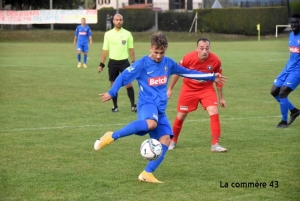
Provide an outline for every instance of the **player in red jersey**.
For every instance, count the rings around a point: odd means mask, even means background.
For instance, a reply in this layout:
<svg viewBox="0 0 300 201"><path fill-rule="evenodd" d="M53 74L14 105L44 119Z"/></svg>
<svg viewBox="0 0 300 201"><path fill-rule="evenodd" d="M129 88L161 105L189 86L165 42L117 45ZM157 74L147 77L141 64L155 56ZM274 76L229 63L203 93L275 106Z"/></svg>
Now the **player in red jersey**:
<svg viewBox="0 0 300 201"><path fill-rule="evenodd" d="M177 114L173 126L173 130L174 136L168 150L174 149L176 146L180 132L182 128L183 123L189 112L195 111L197 108L200 101L202 106L208 113L210 117L210 125L212 137L212 143L211 152L225 152L228 150L220 146L218 142L220 137L221 132L219 115L218 110L218 100L217 95L214 89L213 82L209 81L200 81L189 79L184 78L183 83L179 97L178 102L177 110ZM188 69L192 69L208 73L218 73L222 74L222 68L220 59L216 55L210 51L210 41L206 38L199 38L197 44L196 51L191 52L185 55L181 61L180 60L180 65ZM226 103L223 97L222 85L215 84L218 92L220 106L226 108ZM168 90L168 97L171 98L172 90L179 78L179 75L173 75Z"/></svg>

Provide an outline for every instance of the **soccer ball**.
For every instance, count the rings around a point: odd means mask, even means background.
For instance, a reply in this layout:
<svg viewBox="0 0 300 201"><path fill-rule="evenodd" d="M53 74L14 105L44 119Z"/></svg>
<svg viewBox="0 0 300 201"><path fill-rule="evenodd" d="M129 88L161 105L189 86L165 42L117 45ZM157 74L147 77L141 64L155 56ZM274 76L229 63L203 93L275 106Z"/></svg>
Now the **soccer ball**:
<svg viewBox="0 0 300 201"><path fill-rule="evenodd" d="M140 152L143 158L149 161L155 160L159 158L162 153L162 146L160 142L158 140L154 139L147 139L142 143L140 148Z"/></svg>

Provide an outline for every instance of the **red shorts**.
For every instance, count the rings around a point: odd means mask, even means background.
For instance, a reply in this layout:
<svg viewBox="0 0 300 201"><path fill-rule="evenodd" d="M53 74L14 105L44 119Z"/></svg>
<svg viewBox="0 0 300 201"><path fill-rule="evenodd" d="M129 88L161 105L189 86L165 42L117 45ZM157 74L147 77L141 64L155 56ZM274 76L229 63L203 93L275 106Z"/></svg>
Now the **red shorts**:
<svg viewBox="0 0 300 201"><path fill-rule="evenodd" d="M218 102L216 93L214 89L206 89L195 92L196 91L187 91L186 88L182 88L180 93L178 101L177 110L179 112L188 113L193 111L197 109L198 107L198 105L200 102L203 108L204 109L205 109L209 106L218 106Z"/></svg>

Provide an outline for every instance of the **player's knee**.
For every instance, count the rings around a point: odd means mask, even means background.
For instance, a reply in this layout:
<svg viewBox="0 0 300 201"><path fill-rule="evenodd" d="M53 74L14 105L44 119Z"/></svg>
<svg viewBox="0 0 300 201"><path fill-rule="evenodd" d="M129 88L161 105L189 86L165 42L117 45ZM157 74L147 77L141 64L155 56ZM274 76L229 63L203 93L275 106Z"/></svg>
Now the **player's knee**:
<svg viewBox="0 0 300 201"><path fill-rule="evenodd" d="M270 94L275 97L279 95L280 89L279 87L273 86L271 89Z"/></svg>
<svg viewBox="0 0 300 201"><path fill-rule="evenodd" d="M180 121L184 121L188 114L189 113L185 113L179 112L177 113L177 117Z"/></svg>
<svg viewBox="0 0 300 201"><path fill-rule="evenodd" d="M279 95L280 98L287 98L290 93L290 92L294 91L289 87L288 86L284 86L280 88Z"/></svg>
<svg viewBox="0 0 300 201"><path fill-rule="evenodd" d="M167 146L169 146L171 142L171 140L170 135L165 135L161 137L160 137L159 141L163 144Z"/></svg>
<svg viewBox="0 0 300 201"><path fill-rule="evenodd" d="M150 130L152 130L156 128L157 126L157 122L154 120L147 120L148 128Z"/></svg>
<svg viewBox="0 0 300 201"><path fill-rule="evenodd" d="M217 114L218 114L218 107L216 106L209 106L207 107L206 108L206 109L210 117L211 116Z"/></svg>
<svg viewBox="0 0 300 201"><path fill-rule="evenodd" d="M287 90L281 90L279 93L279 97L282 98L287 98L289 93Z"/></svg>

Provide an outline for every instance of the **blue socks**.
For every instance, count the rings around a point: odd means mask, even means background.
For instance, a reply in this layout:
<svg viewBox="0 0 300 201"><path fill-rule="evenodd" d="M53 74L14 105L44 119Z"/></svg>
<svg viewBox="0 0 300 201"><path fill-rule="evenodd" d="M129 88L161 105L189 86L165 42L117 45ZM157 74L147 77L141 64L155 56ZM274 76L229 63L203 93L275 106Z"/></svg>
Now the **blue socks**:
<svg viewBox="0 0 300 201"><path fill-rule="evenodd" d="M88 58L87 54L84 54L84 64L88 63L87 62L87 56Z"/></svg>
<svg viewBox="0 0 300 201"><path fill-rule="evenodd" d="M78 62L81 62L81 54L77 54Z"/></svg>
<svg viewBox="0 0 300 201"><path fill-rule="evenodd" d="M146 121L147 120L136 120L132 122L119 130L114 132L112 136L113 139L116 140L119 138L120 138L134 134L139 133L147 132L148 130L148 125Z"/></svg>
<svg viewBox="0 0 300 201"><path fill-rule="evenodd" d="M286 121L288 120L288 116L289 104L290 106L288 98L281 98L280 101L280 109L282 116L282 121Z"/></svg>
<svg viewBox="0 0 300 201"><path fill-rule="evenodd" d="M145 169L146 172L151 173L155 171L164 159L164 157L166 153L168 150L168 146L167 146L163 144L162 145L163 151L161 156L157 159L149 162L148 163Z"/></svg>
<svg viewBox="0 0 300 201"><path fill-rule="evenodd" d="M288 110L291 110L295 108L293 104L288 100ZM280 102L280 99L279 95L274 98L278 101L277 102L281 103ZM288 98L287 97L287 99L288 99Z"/></svg>

